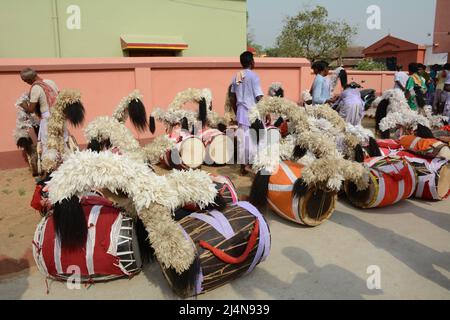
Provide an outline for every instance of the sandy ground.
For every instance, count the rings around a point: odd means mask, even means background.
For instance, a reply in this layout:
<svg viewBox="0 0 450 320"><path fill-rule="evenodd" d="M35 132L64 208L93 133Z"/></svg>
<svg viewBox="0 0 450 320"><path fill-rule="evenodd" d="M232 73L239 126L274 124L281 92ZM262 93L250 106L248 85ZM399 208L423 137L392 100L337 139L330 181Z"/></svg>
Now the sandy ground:
<svg viewBox="0 0 450 320"><path fill-rule="evenodd" d="M197 299L450 299L450 200L438 202L427 202L411 199L383 209L361 210L353 207L341 196L331 220L316 228L306 228L283 220L270 211L264 213L271 229L272 245L270 256L250 274L202 296ZM125 279L69 290L64 283L50 281L48 295L44 278L36 268L31 252L31 241L40 216L29 205L34 188L34 181L28 169L0 171L0 268L0 299L179 299L172 292L157 263L147 265L141 273L130 280ZM239 177L237 166L203 169L229 176L236 184L241 195L248 194L251 177ZM367 282L371 265L380 269L381 289L368 289Z"/></svg>

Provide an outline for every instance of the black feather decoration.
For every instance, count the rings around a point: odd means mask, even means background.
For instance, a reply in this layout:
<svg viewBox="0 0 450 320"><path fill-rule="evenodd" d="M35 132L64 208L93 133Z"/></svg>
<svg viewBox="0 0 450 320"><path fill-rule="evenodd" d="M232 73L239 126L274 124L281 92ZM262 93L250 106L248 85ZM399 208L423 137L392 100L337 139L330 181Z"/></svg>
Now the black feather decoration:
<svg viewBox="0 0 450 320"><path fill-rule="evenodd" d="M85 116L85 110L83 104L79 101L76 102L71 104L68 104L64 110L64 114L66 118L74 127L78 127L79 126L83 123Z"/></svg>
<svg viewBox="0 0 450 320"><path fill-rule="evenodd" d="M260 131L265 129L263 122L260 120L258 119L254 122L253 122L250 128L254 130L256 134L257 145L258 143L259 145L260 135Z"/></svg>
<svg viewBox="0 0 450 320"><path fill-rule="evenodd" d="M21 148L29 155L31 154L33 150L32 145L33 147L33 142L31 138L27 137L21 137L23 138L19 138L16 143L17 147Z"/></svg>
<svg viewBox="0 0 450 320"><path fill-rule="evenodd" d="M282 97L284 97L284 92L283 88L279 88L279 89L275 91L275 95L273 96L278 97L284 98Z"/></svg>
<svg viewBox="0 0 450 320"><path fill-rule="evenodd" d="M389 99L383 99L378 105L376 111L375 117L376 123L376 130L379 131L380 131L379 125L382 119L386 117L387 115L387 109L390 103Z"/></svg>
<svg viewBox="0 0 450 320"><path fill-rule="evenodd" d="M143 263L146 263L151 262L154 255L154 250L151 246L149 240L149 235L141 219L137 219L134 221L136 228L136 234L140 251L141 259Z"/></svg>
<svg viewBox="0 0 450 320"><path fill-rule="evenodd" d="M419 123L416 132L416 136L426 139L431 138L435 138L431 130L427 127L420 124Z"/></svg>
<svg viewBox="0 0 450 320"><path fill-rule="evenodd" d="M305 196L308 191L308 186L307 186L302 178L300 178L296 180L293 186L293 197L301 198Z"/></svg>
<svg viewBox="0 0 450 320"><path fill-rule="evenodd" d="M199 107L198 120L202 122L202 126L206 125L207 119L207 108L206 99L204 98L202 98L199 103Z"/></svg>
<svg viewBox="0 0 450 320"><path fill-rule="evenodd" d="M55 204L54 209L53 216L55 228L55 232L60 238L62 247L71 250L75 250L83 247L86 242L88 230L86 220L82 206L78 197L74 196L69 199L65 199Z"/></svg>
<svg viewBox="0 0 450 320"><path fill-rule="evenodd" d="M295 146L293 153L293 158L296 159L300 159L300 158L304 157L307 152L307 149L301 147L297 145L298 146Z"/></svg>
<svg viewBox="0 0 450 320"><path fill-rule="evenodd" d="M260 170L256 175L253 181L250 192L249 198L249 202L255 206L261 209L265 207L267 203L267 197L270 175L264 174L263 175Z"/></svg>
<svg viewBox="0 0 450 320"><path fill-rule="evenodd" d="M227 128L227 126L225 124L221 123L219 123L218 126L218 130L224 133L226 132Z"/></svg>
<svg viewBox="0 0 450 320"><path fill-rule="evenodd" d="M355 161L359 163L363 163L364 161L365 156L364 155L364 151L361 145L359 143L355 148Z"/></svg>
<svg viewBox="0 0 450 320"><path fill-rule="evenodd" d="M373 137L370 137L369 139L368 152L370 156L371 157L375 157L382 156L381 150L380 149L376 141Z"/></svg>
<svg viewBox="0 0 450 320"><path fill-rule="evenodd" d="M284 120L283 117L280 116L276 121L274 124L274 126L278 128L279 127L283 124Z"/></svg>
<svg viewBox="0 0 450 320"><path fill-rule="evenodd" d="M183 117L181 121L181 125L182 129L188 131L189 129L188 119L185 117Z"/></svg>
<svg viewBox="0 0 450 320"><path fill-rule="evenodd" d="M156 126L155 119L153 116L150 116L149 119L149 129L152 134L154 134L156 130Z"/></svg>
<svg viewBox="0 0 450 320"><path fill-rule="evenodd" d="M95 152L100 152L102 150L100 142L96 139L91 139L88 144L87 149L92 151Z"/></svg>
<svg viewBox="0 0 450 320"><path fill-rule="evenodd" d="M146 127L147 127L147 116L145 107L141 100L137 99L134 99L129 103L128 107L128 111L131 121L136 129L139 131L144 132Z"/></svg>

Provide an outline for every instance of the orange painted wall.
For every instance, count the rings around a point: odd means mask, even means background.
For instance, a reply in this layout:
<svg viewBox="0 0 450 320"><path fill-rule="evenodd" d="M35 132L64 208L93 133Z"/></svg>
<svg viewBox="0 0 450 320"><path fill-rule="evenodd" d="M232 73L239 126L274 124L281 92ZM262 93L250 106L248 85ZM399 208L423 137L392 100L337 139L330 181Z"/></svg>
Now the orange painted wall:
<svg viewBox="0 0 450 320"><path fill-rule="evenodd" d="M2 113L0 120L0 168L9 168L22 167L26 165L14 143L12 135L16 116L14 104L20 94L29 90L29 86L22 82L19 76L20 69L30 66L36 69L42 77L54 80L60 88L74 88L80 90L86 110L86 120L85 125L100 115L111 115L121 98L136 88L144 95L144 103L149 114L156 107L166 108L177 92L190 87L211 88L213 95L213 106L216 111L223 114L225 97L228 86L233 76L241 67L237 58L183 58L159 57L157 58L107 58L57 59L0 59L0 105ZM256 71L260 76L263 89L265 93L271 83L277 81L283 84L287 98L299 102L302 90L309 90L314 79L308 60L300 58L262 58L256 60ZM376 89L379 93L393 86L393 72L367 72L349 71L350 81L366 81L362 86ZM80 144L85 144L82 128L68 128ZM132 129L137 139L147 139L153 137L149 132L139 134ZM157 135L163 132L163 125L158 125Z"/></svg>

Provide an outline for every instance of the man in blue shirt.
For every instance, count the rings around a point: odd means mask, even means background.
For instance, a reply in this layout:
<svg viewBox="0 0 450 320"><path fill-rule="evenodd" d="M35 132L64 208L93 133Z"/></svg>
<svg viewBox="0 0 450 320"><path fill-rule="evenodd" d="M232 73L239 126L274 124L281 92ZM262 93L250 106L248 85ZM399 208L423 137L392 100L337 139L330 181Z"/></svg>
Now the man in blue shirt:
<svg viewBox="0 0 450 320"><path fill-rule="evenodd" d="M312 68L316 77L313 84L311 91L312 99L312 105L324 104L329 103L330 105L333 101L330 96L330 83L326 77L328 73L328 67L326 63L322 61L318 61L313 63Z"/></svg>

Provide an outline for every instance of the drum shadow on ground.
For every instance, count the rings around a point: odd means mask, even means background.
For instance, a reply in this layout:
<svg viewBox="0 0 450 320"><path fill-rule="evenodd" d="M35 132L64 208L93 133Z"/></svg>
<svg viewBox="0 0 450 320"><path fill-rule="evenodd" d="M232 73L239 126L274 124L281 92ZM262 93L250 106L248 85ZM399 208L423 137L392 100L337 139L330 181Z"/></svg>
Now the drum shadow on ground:
<svg viewBox="0 0 450 320"><path fill-rule="evenodd" d="M10 257L4 256L0 256L0 299L9 300L16 300L21 298L28 288L29 284L28 277L30 273L30 269L31 265L29 261L29 256L31 253L31 249L28 249L23 256L19 259L15 259Z"/></svg>
<svg viewBox="0 0 450 320"><path fill-rule="evenodd" d="M384 250L389 253L418 274L444 288L450 291L450 279L434 268L434 264L450 272L450 252L439 252L412 239L405 237L387 229L378 227L364 221L353 215L345 213L340 211L336 211L331 220L340 225L354 230L358 232L376 247Z"/></svg>
<svg viewBox="0 0 450 320"><path fill-rule="evenodd" d="M257 267L253 273L247 277L240 279L232 283L235 292L247 299L256 299L255 290L258 289L268 293L273 299L323 300L327 299L360 300L365 299L364 295L378 295L383 294L383 290L368 290L366 283L366 279L362 279L350 271L333 264L329 264L324 266L318 266L311 255L303 249L295 247L287 247L282 250L283 255L306 271L302 272L297 272L292 281L288 282L282 281L276 276L277 270L273 270L273 274L261 268Z"/></svg>
<svg viewBox="0 0 450 320"><path fill-rule="evenodd" d="M162 272L161 268L156 260L146 263L142 269L142 272L147 279L155 288L147 288L152 291L156 288L160 291L163 297L162 299L172 300L176 300L180 299L172 290L168 282L165 278Z"/></svg>
<svg viewBox="0 0 450 320"><path fill-rule="evenodd" d="M368 214L385 215L400 214L404 214L411 213L418 217L423 219L448 232L450 232L450 214L426 209L422 207L417 205L416 203L421 203L427 205L431 207L436 202L431 202L418 199L407 199L409 200L404 200L390 206L381 208L361 209L361 213ZM342 197L344 198L339 198L341 204L348 208L355 208L346 197Z"/></svg>
<svg viewBox="0 0 450 320"><path fill-rule="evenodd" d="M311 227L297 223L294 222L282 217L279 215L268 206L263 210L261 210L261 212L266 220L269 226L270 229L270 227L273 222L277 222L281 224L288 225L288 226L300 229L309 229L313 227Z"/></svg>

